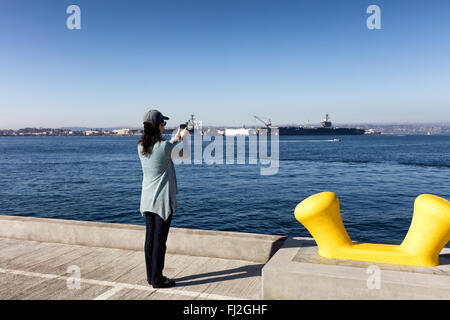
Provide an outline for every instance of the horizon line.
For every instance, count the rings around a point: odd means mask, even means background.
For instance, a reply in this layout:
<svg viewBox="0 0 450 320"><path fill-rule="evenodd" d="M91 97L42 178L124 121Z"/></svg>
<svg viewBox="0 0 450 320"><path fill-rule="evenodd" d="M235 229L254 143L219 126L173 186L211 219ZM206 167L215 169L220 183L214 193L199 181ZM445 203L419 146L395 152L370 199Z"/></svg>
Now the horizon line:
<svg viewBox="0 0 450 320"><path fill-rule="evenodd" d="M21 127L16 129L10 128L0 128L0 130L19 130L28 128L39 129L67 129L71 128L94 129L112 129L123 128L138 129L143 127L141 126L132 126L128 125L122 126L118 125L112 126L84 126L75 125L71 126L50 127L42 126L29 126ZM381 122L363 122L359 123L355 122L341 123L334 123L333 127L334 126L343 125L359 125L357 126L366 125L379 125L383 126L388 125L450 125L450 121L443 121L441 122ZM244 126L249 128L254 127L262 127L264 126L250 125L225 125L204 125L201 127L224 127L243 128ZM299 124L285 124L273 125L273 127L288 126L312 126L316 123ZM176 128L176 126L167 126L167 128ZM317 123L319 125L321 123Z"/></svg>

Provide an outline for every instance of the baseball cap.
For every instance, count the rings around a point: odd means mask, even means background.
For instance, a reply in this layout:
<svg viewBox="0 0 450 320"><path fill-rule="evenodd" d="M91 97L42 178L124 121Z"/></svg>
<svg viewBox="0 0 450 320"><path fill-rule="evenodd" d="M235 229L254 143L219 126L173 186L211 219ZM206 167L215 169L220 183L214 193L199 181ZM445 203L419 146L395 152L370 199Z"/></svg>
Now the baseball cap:
<svg viewBox="0 0 450 320"><path fill-rule="evenodd" d="M169 117L163 116L161 112L157 110L153 109L151 110L150 110L144 115L143 122L148 122L155 125L158 124L162 123L165 120L169 120Z"/></svg>

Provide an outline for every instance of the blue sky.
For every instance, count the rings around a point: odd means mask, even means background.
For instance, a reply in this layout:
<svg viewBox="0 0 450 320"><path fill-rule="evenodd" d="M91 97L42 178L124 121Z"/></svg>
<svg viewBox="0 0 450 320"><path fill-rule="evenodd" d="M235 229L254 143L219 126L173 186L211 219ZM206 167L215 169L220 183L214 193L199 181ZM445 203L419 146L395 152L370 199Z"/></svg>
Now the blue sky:
<svg viewBox="0 0 450 320"><path fill-rule="evenodd" d="M186 120L192 112L205 125L257 125L254 114L271 119L274 124L316 124L328 112L335 123L450 122L450 2L445 0L411 1L392 0L388 1L326 1L320 0L274 1L233 0L111 1L85 0L24 1L0 1L0 128L83 126L91 127L140 126L144 112L154 107L171 117L168 125L175 125ZM367 7L376 3L381 9L381 30L370 30L366 27ZM67 8L72 3L81 8L81 30L70 30L66 28Z"/></svg>

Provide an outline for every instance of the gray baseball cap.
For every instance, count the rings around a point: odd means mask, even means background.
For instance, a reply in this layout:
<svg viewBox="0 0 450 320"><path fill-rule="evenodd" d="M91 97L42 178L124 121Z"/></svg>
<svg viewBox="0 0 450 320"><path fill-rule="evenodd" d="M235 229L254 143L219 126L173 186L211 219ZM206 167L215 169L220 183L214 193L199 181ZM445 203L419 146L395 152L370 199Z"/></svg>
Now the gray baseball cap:
<svg viewBox="0 0 450 320"><path fill-rule="evenodd" d="M153 110L150 110L144 115L143 122L148 122L152 124L159 124L163 122L165 120L169 120L169 117L163 116L161 112L157 110L151 109Z"/></svg>

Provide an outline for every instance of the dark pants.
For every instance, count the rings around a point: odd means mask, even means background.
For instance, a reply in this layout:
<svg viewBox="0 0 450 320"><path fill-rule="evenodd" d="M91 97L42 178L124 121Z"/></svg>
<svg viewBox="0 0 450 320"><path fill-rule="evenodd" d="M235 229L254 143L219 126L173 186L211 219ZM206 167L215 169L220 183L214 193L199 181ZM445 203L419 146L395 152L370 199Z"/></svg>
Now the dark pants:
<svg viewBox="0 0 450 320"><path fill-rule="evenodd" d="M158 214L150 212L145 212L146 220L146 234L144 252L145 250L145 256L147 276L147 280L153 284L161 284L163 281L163 276L162 272L164 267L165 254L166 250L166 243L172 218L173 214L170 215L165 222Z"/></svg>

